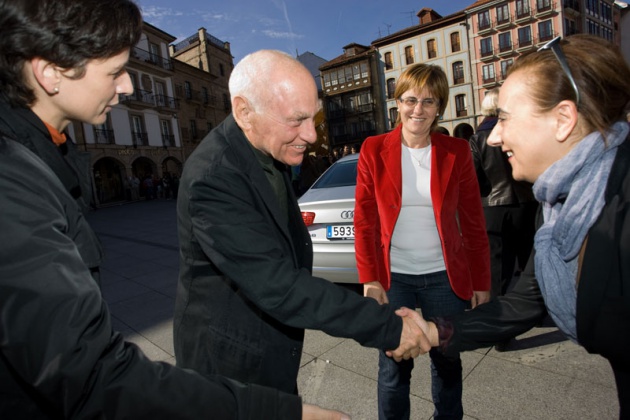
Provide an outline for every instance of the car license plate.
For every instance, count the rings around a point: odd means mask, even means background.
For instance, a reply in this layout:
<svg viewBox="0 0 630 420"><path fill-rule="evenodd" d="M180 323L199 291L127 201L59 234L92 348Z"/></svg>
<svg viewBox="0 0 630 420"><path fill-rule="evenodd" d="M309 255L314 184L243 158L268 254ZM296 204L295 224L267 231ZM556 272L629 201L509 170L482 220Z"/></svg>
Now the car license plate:
<svg viewBox="0 0 630 420"><path fill-rule="evenodd" d="M354 239L354 225L327 225L327 239Z"/></svg>

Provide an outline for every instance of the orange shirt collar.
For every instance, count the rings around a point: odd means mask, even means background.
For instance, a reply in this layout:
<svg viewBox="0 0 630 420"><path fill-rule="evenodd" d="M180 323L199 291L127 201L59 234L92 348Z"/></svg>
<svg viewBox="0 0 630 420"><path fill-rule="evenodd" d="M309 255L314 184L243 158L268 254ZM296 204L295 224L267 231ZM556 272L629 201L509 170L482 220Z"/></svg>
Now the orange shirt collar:
<svg viewBox="0 0 630 420"><path fill-rule="evenodd" d="M60 132L48 123L44 122L44 123L50 134L55 145L59 146L60 145L65 143L66 141L66 136L65 134Z"/></svg>

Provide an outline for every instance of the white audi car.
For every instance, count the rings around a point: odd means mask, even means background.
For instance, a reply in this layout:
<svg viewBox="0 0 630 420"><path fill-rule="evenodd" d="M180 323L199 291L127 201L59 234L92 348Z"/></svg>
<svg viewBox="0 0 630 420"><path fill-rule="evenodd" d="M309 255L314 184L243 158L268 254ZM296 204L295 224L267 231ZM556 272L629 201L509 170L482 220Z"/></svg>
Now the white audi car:
<svg viewBox="0 0 630 420"><path fill-rule="evenodd" d="M352 154L340 159L328 168L306 192L298 200L304 221L311 235L314 253L313 274L336 283L358 283L354 245L354 227L353 223L357 166L359 154Z"/></svg>

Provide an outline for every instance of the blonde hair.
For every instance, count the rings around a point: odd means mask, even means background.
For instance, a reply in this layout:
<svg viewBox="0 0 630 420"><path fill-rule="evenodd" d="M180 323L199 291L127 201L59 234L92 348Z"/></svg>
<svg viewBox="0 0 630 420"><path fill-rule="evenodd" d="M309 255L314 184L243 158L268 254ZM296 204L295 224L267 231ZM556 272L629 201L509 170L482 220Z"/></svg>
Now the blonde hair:
<svg viewBox="0 0 630 420"><path fill-rule="evenodd" d="M497 116L498 114L497 107L498 109L498 102L499 88L497 87L486 92L485 96L481 104L481 111L480 111L483 116Z"/></svg>

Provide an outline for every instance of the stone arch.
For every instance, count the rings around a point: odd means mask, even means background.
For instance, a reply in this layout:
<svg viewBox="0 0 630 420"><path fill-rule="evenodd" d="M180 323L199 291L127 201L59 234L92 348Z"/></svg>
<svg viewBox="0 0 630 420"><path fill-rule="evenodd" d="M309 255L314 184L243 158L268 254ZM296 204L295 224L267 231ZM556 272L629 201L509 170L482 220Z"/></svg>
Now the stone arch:
<svg viewBox="0 0 630 420"><path fill-rule="evenodd" d="M157 166L155 162L149 158L144 156L140 156L132 162L132 171L133 175L137 177L140 181L140 186L139 197L146 197L146 185L145 181L147 177L152 179L158 176Z"/></svg>
<svg viewBox="0 0 630 420"><path fill-rule="evenodd" d="M174 176L180 177L181 175L183 165L181 161L174 157L168 156L163 160L162 165L162 174L164 175L168 174Z"/></svg>
<svg viewBox="0 0 630 420"><path fill-rule="evenodd" d="M436 129L436 131L445 135L450 136L449 130L444 127L440 126L439 125Z"/></svg>
<svg viewBox="0 0 630 420"><path fill-rule="evenodd" d="M121 161L111 157L104 157L97 160L92 166L97 204L104 204L121 201L127 199L125 184L126 180L125 167Z"/></svg>
<svg viewBox="0 0 630 420"><path fill-rule="evenodd" d="M462 123L458 125L457 125L454 130L454 137L462 138L468 140L469 140L472 135L474 134L474 130L472 126L470 124L466 123Z"/></svg>

